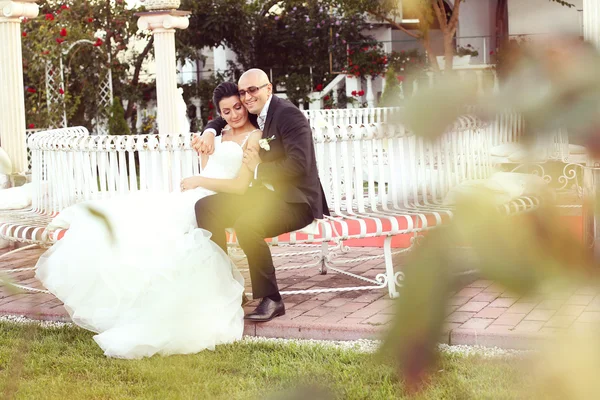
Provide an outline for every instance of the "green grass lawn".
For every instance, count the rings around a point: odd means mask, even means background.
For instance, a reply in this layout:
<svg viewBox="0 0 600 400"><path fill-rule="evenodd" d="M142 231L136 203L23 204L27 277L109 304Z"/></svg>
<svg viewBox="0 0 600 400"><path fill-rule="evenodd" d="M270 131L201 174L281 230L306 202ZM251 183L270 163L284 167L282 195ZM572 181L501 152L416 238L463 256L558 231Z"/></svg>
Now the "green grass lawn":
<svg viewBox="0 0 600 400"><path fill-rule="evenodd" d="M311 395L310 400L334 398L345 399L388 399L405 397L402 386L392 368L383 364L371 354L319 345L309 344L254 343L244 342L219 347L214 351L205 351L195 355L162 357L131 361L105 358L93 340L92 333L73 327L44 329L0 322L0 398L35 399L125 399L142 398L163 399L305 399L308 395L304 392L298 392L298 388L314 387L327 388L332 397ZM523 398L517 388L527 385L530 380L516 358L488 358L445 354L430 386L419 398L430 399L484 399ZM296 398L289 395L296 390Z"/></svg>

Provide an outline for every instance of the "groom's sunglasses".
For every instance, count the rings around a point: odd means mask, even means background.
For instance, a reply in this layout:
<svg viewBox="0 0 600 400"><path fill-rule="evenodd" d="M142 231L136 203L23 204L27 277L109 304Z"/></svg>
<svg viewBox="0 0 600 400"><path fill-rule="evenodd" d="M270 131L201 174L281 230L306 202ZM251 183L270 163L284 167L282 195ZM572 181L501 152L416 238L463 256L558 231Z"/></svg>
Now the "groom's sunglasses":
<svg viewBox="0 0 600 400"><path fill-rule="evenodd" d="M244 98L247 93L253 96L261 89L269 85L268 84L268 83L258 87L256 86L251 86L246 89L248 90L239 90L239 96L242 98Z"/></svg>

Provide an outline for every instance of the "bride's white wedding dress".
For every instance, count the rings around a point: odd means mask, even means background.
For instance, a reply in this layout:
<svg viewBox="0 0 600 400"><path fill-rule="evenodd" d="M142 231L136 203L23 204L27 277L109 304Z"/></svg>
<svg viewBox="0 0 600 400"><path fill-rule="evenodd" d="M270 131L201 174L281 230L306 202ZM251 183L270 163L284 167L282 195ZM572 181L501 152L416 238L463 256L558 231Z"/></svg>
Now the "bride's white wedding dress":
<svg viewBox="0 0 600 400"><path fill-rule="evenodd" d="M186 354L214 348L217 344L228 343L241 339L243 331L243 311L241 304L244 289L243 279L225 253L210 240L210 232L197 228L194 211L196 200L214 193L202 188L180 193L136 193L107 200L91 201L67 208L53 222L53 226L69 228L64 237L45 253L38 262L36 276L48 290L63 302L74 323L98 334L93 337L108 357L139 358L156 354ZM217 140L215 150L202 173L203 176L225 179L236 177L242 165L243 151L238 143ZM112 234L103 220L89 212L91 207L105 215L110 223Z"/></svg>

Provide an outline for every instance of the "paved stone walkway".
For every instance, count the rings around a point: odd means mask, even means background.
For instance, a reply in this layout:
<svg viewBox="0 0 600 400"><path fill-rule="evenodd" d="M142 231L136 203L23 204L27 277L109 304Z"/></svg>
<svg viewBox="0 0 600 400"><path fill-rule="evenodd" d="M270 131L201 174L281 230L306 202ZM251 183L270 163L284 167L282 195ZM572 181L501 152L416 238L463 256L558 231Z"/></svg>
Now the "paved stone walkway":
<svg viewBox="0 0 600 400"><path fill-rule="evenodd" d="M537 342L559 332L571 329L593 329L593 323L600 321L600 294L590 289L580 289L567 294L547 295L546 300L518 298L490 281L471 279L463 288L454 294L450 301L444 334L440 339L441 343L493 346L508 348L529 348ZM285 295L286 315L264 324L246 323L245 334L270 337L340 340L351 340L363 338L379 338L394 313L394 301L389 298L386 290L371 291L336 292L308 295ZM0 286L0 315L22 315L37 319L68 320L68 315L59 300L48 294L17 293L6 286ZM314 268L305 270L291 269L278 273L281 290L312 289L362 285L358 281L333 272L323 276ZM37 249L24 251L0 260L0 272L10 269L34 266L42 251ZM349 264L347 269L363 276L373 278L384 271L382 259ZM275 257L277 267L288 267L313 260L311 256ZM33 287L41 288L32 271L11 274L13 281ZM382 254L382 248L353 248L345 257L349 259ZM281 254L283 250L290 251L290 247L273 249L275 255ZM245 259L236 262L241 269L246 267ZM245 309L250 310L257 304L253 300ZM243 272L248 282L247 272Z"/></svg>

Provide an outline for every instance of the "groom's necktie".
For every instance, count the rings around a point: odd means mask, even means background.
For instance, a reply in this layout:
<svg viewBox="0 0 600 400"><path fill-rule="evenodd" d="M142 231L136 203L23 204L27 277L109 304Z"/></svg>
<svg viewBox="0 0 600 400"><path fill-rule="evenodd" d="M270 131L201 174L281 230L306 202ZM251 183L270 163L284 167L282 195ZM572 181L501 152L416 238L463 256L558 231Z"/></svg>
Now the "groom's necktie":
<svg viewBox="0 0 600 400"><path fill-rule="evenodd" d="M258 121L259 127L261 131L264 131L264 128L266 120L266 116L260 115L258 117Z"/></svg>

